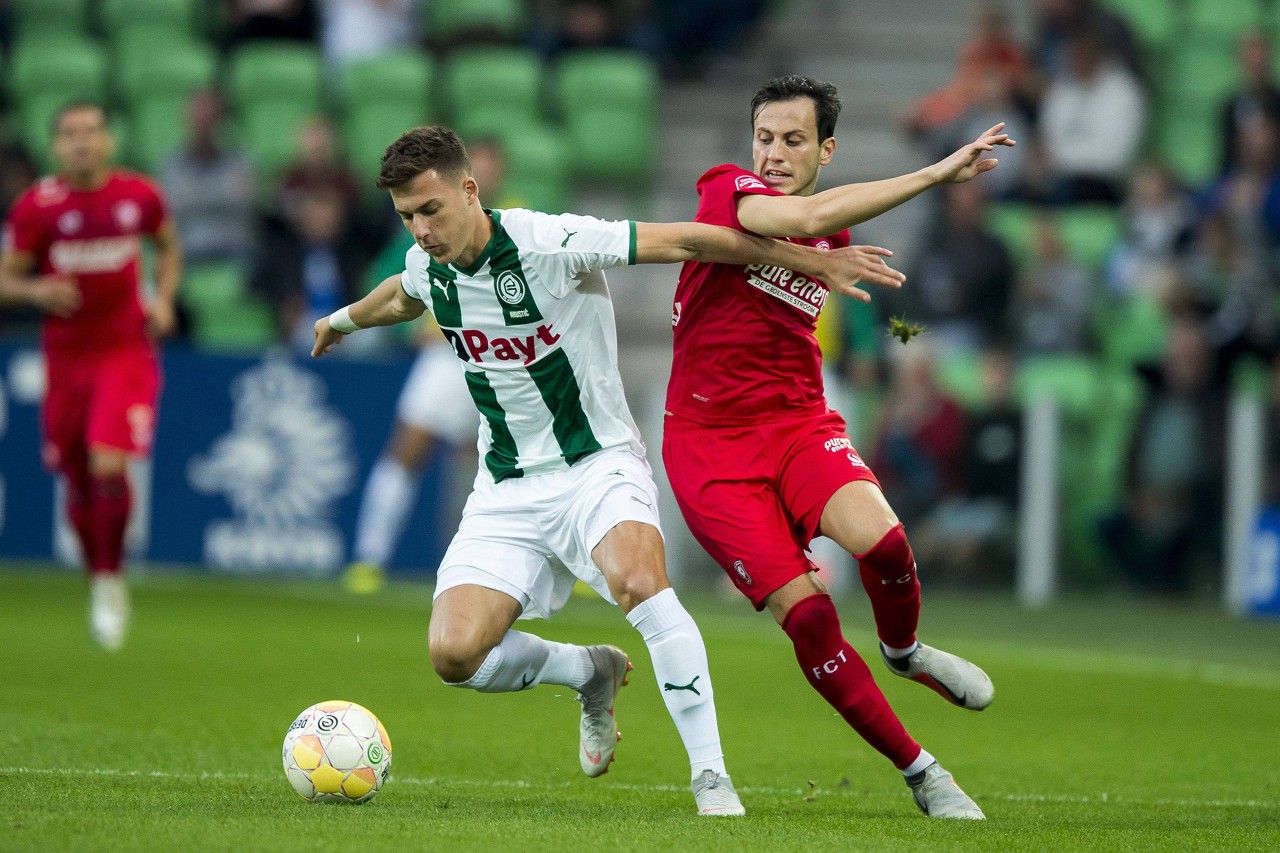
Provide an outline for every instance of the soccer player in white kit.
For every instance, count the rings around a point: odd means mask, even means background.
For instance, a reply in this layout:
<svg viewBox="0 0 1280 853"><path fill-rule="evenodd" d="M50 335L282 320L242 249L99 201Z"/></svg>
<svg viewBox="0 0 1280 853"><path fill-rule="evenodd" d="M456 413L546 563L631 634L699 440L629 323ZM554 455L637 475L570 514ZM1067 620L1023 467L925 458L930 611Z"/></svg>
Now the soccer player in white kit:
<svg viewBox="0 0 1280 853"><path fill-rule="evenodd" d="M728 816L745 813L724 766L704 643L666 577L656 489L618 374L614 317L602 269L634 263L672 263L692 259L735 264L777 264L828 282L833 290L868 299L856 285L863 280L897 286L898 278L882 261L886 251L865 246L827 252L705 225L610 222L583 216L482 208L463 143L453 131L435 125L407 131L386 150L378 179L415 239L402 274L386 279L365 298L316 322L314 356L320 356L357 329L412 320L428 309L463 363L468 390L481 415L479 472L461 524L439 568L429 631L430 662L445 683L484 692L514 692L547 682L575 689L582 704L579 759L584 774L597 777L607 771L619 739L613 713L615 697L631 666L625 653L611 645L581 646L552 642L511 628L519 618L548 618L564 605L577 578L624 611L647 645L666 704L689 755L698 814Z"/></svg>

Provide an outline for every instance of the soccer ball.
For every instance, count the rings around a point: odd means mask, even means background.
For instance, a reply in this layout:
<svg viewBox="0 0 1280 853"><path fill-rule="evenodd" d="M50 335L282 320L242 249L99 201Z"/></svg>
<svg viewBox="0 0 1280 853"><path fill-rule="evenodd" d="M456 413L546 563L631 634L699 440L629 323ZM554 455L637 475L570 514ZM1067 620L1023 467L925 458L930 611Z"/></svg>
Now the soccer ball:
<svg viewBox="0 0 1280 853"><path fill-rule="evenodd" d="M361 705L347 701L333 700L316 704L303 711L291 724L285 736L282 753L284 770L291 785L302 797L313 802L342 802L359 804L368 801L377 793L388 777L391 763L391 744L385 728L373 714Z"/></svg>

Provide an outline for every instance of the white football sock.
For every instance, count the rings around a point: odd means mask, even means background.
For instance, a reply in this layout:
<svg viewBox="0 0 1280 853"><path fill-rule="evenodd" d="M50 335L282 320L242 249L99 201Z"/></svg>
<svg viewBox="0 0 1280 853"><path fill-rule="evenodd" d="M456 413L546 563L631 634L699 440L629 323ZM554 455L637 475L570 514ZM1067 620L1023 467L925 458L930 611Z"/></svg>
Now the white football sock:
<svg viewBox="0 0 1280 853"><path fill-rule="evenodd" d="M905 777L909 777L924 771L929 766L936 763L936 759L930 754L922 748L918 757L909 765L901 771Z"/></svg>
<svg viewBox="0 0 1280 853"><path fill-rule="evenodd" d="M544 682L580 689L590 678L594 669L588 653L583 647L549 641L533 635L509 630L499 645L493 648L475 673L465 682L445 684L492 693L514 692L530 688Z"/></svg>
<svg viewBox="0 0 1280 853"><path fill-rule="evenodd" d="M356 560L384 566L389 560L416 499L419 482L418 473L409 471L396 459L384 456L375 463L365 488L357 521L354 554Z"/></svg>
<svg viewBox="0 0 1280 853"><path fill-rule="evenodd" d="M897 660L908 657L913 654L919 648L919 643L915 642L911 646L904 648L897 648L888 646L881 642L881 647L886 657Z"/></svg>
<svg viewBox="0 0 1280 853"><path fill-rule="evenodd" d="M639 631L649 650L656 679L669 712L688 753L694 778L707 769L726 774L705 647L697 626L679 601L674 590L667 588L634 608L627 616L628 621Z"/></svg>

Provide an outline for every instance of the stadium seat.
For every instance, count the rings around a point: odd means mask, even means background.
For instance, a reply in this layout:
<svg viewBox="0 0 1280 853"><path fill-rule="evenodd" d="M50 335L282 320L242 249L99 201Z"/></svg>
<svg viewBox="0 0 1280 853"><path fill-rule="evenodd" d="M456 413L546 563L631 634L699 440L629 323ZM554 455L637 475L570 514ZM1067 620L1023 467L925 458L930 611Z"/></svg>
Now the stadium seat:
<svg viewBox="0 0 1280 853"><path fill-rule="evenodd" d="M524 33L526 16L525 3L520 0L431 0L425 7L427 37L435 44L449 44L466 40L497 40L518 41Z"/></svg>
<svg viewBox="0 0 1280 853"><path fill-rule="evenodd" d="M1178 23L1177 6L1175 0L1103 0L1102 4L1125 19L1140 42L1146 47L1162 51L1172 43Z"/></svg>
<svg viewBox="0 0 1280 853"><path fill-rule="evenodd" d="M957 352L938 359L936 366L938 383L943 390L969 411L980 410L985 402L985 392L982 374L984 369L980 353Z"/></svg>
<svg viewBox="0 0 1280 853"><path fill-rule="evenodd" d="M1061 209L1055 217L1067 255L1076 262L1095 272L1102 267L1111 249L1119 238L1122 228L1119 213L1112 207L1097 205L1084 205Z"/></svg>
<svg viewBox="0 0 1280 853"><path fill-rule="evenodd" d="M157 41L158 32L151 30L132 30L115 45L114 79L117 98L126 103L131 103L137 99L161 96L186 96L195 90L215 85L217 78L217 54L210 45L188 39L175 39L164 42Z"/></svg>
<svg viewBox="0 0 1280 853"><path fill-rule="evenodd" d="M557 62L554 73L554 91L557 109L565 117L581 109L601 108L626 109L650 116L657 107L659 80L654 63L639 53L626 50L580 50L567 53Z"/></svg>
<svg viewBox="0 0 1280 853"><path fill-rule="evenodd" d="M245 274L240 265L229 263L206 263L189 266L184 272L183 282L179 294L182 302L197 313L206 308L216 308L220 306L233 306L246 295Z"/></svg>
<svg viewBox="0 0 1280 853"><path fill-rule="evenodd" d="M1186 0L1186 35L1193 40L1211 39L1220 43L1220 47L1227 47L1248 29L1262 27L1265 17L1263 0Z"/></svg>
<svg viewBox="0 0 1280 853"><path fill-rule="evenodd" d="M22 100L18 117L19 133L26 148L45 169L52 164L50 146L52 131L51 123L54 115L68 100L62 94L28 96Z"/></svg>
<svg viewBox="0 0 1280 853"><path fill-rule="evenodd" d="M432 114L432 88L434 76L434 66L429 55L422 50L399 50L349 64L341 72L339 83L344 107L349 110L375 104L397 104L413 107L422 118Z"/></svg>
<svg viewBox="0 0 1280 853"><path fill-rule="evenodd" d="M1214 114L1202 111L1180 110L1169 104L1158 113L1155 130L1154 150L1160 161L1169 167L1180 180L1192 186L1200 186L1210 180L1220 169L1222 157L1222 143L1221 132Z"/></svg>
<svg viewBox="0 0 1280 853"><path fill-rule="evenodd" d="M198 21L197 0L101 0L100 19L104 32L113 41L119 33L135 26L137 22L143 21L150 27L166 29L179 37L191 38L198 33Z"/></svg>
<svg viewBox="0 0 1280 853"><path fill-rule="evenodd" d="M986 212L986 226L992 233L1003 241L1018 268L1023 270L1029 265L1033 252L1033 236L1035 219L1038 209L1035 205L1017 202L997 202L989 205Z"/></svg>
<svg viewBox="0 0 1280 853"><path fill-rule="evenodd" d="M221 352L259 352L277 340L277 325L274 311L262 300L255 296L243 296L232 303L209 304L195 311L193 317L194 339L199 348Z"/></svg>
<svg viewBox="0 0 1280 853"><path fill-rule="evenodd" d="M1134 296L1121 302L1098 305L1094 328L1100 341L1103 357L1111 366L1124 367L1157 358L1164 350L1168 321L1163 309L1153 298L1142 296Z"/></svg>
<svg viewBox="0 0 1280 853"><path fill-rule="evenodd" d="M321 107L322 75L321 58L316 47L286 41L254 41L243 44L232 51L229 58L225 92L235 108L243 109L252 104L271 103L286 103L291 107L316 112Z"/></svg>
<svg viewBox="0 0 1280 853"><path fill-rule="evenodd" d="M62 36L19 41L10 57L9 90L19 103L28 98L40 95L59 95L65 100L76 98L102 99L105 95L107 74L107 60L105 51L97 43L84 39Z"/></svg>
<svg viewBox="0 0 1280 853"><path fill-rule="evenodd" d="M1214 41L1197 39L1184 41L1167 58L1163 89L1167 102L1183 109L1190 107L1203 110L1216 109L1240 83L1240 73L1233 48Z"/></svg>
<svg viewBox="0 0 1280 853"><path fill-rule="evenodd" d="M131 106L129 118L129 144L126 150L126 161L144 172L154 173L169 155L184 143L186 128L186 97L169 95L138 100Z"/></svg>
<svg viewBox="0 0 1280 853"><path fill-rule="evenodd" d="M619 184L634 189L643 188L652 178L654 143L657 132L654 115L640 115L628 110L615 110L607 108L587 109L580 108L567 118L566 127L572 178L583 182Z"/></svg>
<svg viewBox="0 0 1280 853"><path fill-rule="evenodd" d="M86 33L88 16L86 0L15 0L13 13L16 35L19 41L38 38L43 35L54 35L63 37L82 36Z"/></svg>
<svg viewBox="0 0 1280 853"><path fill-rule="evenodd" d="M308 104L283 101L250 103L239 115L240 138L251 159L258 174L269 180L277 176L295 158L301 129L309 121L317 115L317 111Z"/></svg>
<svg viewBox="0 0 1280 853"><path fill-rule="evenodd" d="M341 133L348 160L359 176L362 190L370 194L376 193L373 183L379 173L381 159L388 146L406 130L424 124L426 116L417 105L405 102L373 102L354 106L346 112L342 120Z"/></svg>
<svg viewBox="0 0 1280 853"><path fill-rule="evenodd" d="M545 127L539 127L508 138L505 145L508 167L504 188L506 197L527 208L552 213L564 212L568 204L568 154L566 144L562 134Z"/></svg>
<svg viewBox="0 0 1280 853"><path fill-rule="evenodd" d="M458 50L450 57L443 74L443 90L447 107L454 123L462 124L468 113L477 110L505 112L513 121L528 121L539 117L542 76L541 62L534 53L526 49L493 47Z"/></svg>
<svg viewBox="0 0 1280 853"><path fill-rule="evenodd" d="M1043 356L1027 359L1021 366L1015 380L1015 388L1018 397L1025 405L1042 392L1047 392L1058 404L1065 415L1075 418L1087 418L1093 411L1099 397L1099 365L1090 358L1079 356Z"/></svg>

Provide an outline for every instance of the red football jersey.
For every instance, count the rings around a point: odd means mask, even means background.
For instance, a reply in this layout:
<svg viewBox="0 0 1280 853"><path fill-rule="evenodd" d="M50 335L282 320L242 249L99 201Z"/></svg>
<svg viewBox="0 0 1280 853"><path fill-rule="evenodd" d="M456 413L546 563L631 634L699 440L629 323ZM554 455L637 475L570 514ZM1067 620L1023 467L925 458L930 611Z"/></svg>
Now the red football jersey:
<svg viewBox="0 0 1280 853"><path fill-rule="evenodd" d="M57 176L44 177L16 201L4 226L5 251L25 251L35 255L37 274L62 274L75 277L82 294L82 306L69 318L46 316L44 326L45 349L51 357L76 355L97 350L145 342L145 318L140 295L140 235L155 233L167 216L167 204L160 189L143 175L116 169L101 188L88 191L75 190Z"/></svg>
<svg viewBox="0 0 1280 853"><path fill-rule="evenodd" d="M666 410L680 417L711 425L734 425L826 412L821 369L821 353L814 335L818 317L830 292L825 284L784 268L757 265L741 266L688 261L682 267L673 310L673 365ZM697 182L700 201L695 221L730 227L750 234L739 222L736 203L742 194L782 195L750 172L727 163L708 170ZM794 239L790 242L830 249L849 245L849 231L818 239Z"/></svg>

